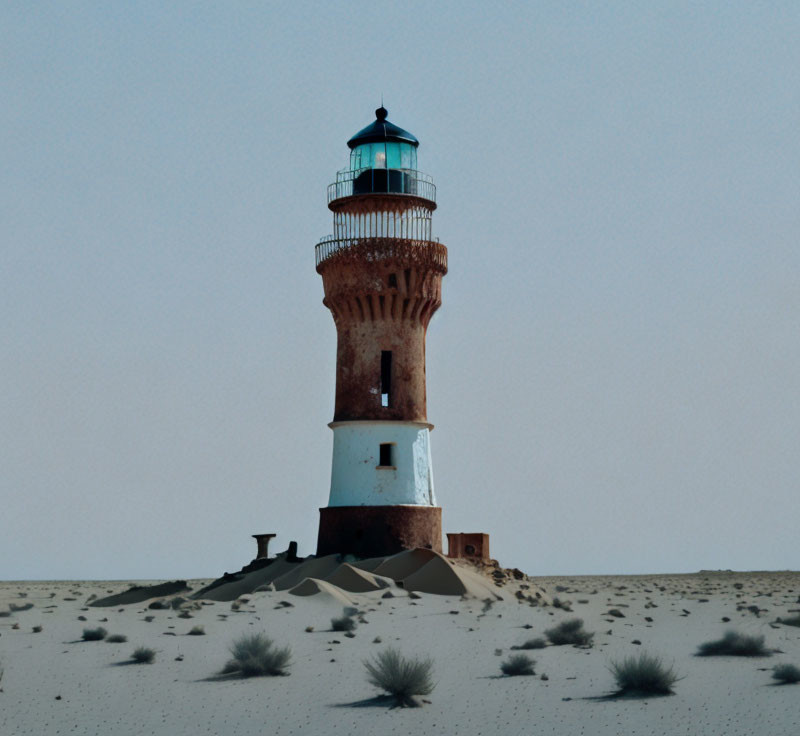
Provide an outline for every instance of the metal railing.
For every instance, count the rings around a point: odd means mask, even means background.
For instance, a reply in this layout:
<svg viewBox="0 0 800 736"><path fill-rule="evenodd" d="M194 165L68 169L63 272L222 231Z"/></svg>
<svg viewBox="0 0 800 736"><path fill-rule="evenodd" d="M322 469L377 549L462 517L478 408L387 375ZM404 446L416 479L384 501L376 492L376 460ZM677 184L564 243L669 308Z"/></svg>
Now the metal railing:
<svg viewBox="0 0 800 736"><path fill-rule="evenodd" d="M316 267L331 257L352 254L358 249L358 257L370 262L396 257L401 258L410 258L415 261L429 263L447 271L447 248L440 243L438 237L431 240L417 240L393 238L336 238L332 236L325 236L315 247Z"/></svg>
<svg viewBox="0 0 800 736"><path fill-rule="evenodd" d="M436 197L436 188L431 176L412 169L372 169L368 168L354 171L347 169L338 172L336 181L328 186L327 195L328 203L341 198L363 194L386 194L414 196L434 202Z"/></svg>

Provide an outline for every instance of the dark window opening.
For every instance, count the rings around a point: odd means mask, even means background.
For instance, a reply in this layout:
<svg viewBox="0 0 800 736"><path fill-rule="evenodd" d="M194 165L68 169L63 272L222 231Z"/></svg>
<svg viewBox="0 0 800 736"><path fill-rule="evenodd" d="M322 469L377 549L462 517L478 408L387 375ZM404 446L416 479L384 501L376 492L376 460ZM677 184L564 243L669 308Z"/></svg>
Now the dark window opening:
<svg viewBox="0 0 800 736"><path fill-rule="evenodd" d="M391 407L391 386L392 364L392 351L381 351L381 407Z"/></svg>
<svg viewBox="0 0 800 736"><path fill-rule="evenodd" d="M393 273L389 275L388 280L388 286L391 288L397 288L397 278L396 274Z"/></svg>
<svg viewBox="0 0 800 736"><path fill-rule="evenodd" d="M379 461L379 465L385 467L393 466L392 449L393 445L390 443L380 443Z"/></svg>

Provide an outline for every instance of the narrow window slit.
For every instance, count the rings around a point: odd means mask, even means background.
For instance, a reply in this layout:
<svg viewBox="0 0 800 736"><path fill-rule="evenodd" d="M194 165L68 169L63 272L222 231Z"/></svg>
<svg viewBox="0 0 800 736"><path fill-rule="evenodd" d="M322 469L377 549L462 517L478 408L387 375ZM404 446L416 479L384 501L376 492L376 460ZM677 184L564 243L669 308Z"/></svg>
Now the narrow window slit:
<svg viewBox="0 0 800 736"><path fill-rule="evenodd" d="M379 465L382 467L390 467L394 465L393 458L393 443L381 443L379 450Z"/></svg>
<svg viewBox="0 0 800 736"><path fill-rule="evenodd" d="M391 407L391 388L392 366L392 351L381 351L381 407Z"/></svg>

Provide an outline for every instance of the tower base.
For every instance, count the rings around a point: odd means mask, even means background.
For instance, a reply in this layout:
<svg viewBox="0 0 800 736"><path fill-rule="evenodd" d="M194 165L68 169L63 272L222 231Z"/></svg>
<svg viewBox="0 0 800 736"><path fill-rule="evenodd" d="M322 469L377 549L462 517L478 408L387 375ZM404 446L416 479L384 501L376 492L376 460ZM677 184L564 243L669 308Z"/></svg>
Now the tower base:
<svg viewBox="0 0 800 736"><path fill-rule="evenodd" d="M362 558L392 555L407 549L420 547L442 552L441 508L431 506L399 505L385 506L342 506L321 508L317 552L318 557L331 554L351 554Z"/></svg>

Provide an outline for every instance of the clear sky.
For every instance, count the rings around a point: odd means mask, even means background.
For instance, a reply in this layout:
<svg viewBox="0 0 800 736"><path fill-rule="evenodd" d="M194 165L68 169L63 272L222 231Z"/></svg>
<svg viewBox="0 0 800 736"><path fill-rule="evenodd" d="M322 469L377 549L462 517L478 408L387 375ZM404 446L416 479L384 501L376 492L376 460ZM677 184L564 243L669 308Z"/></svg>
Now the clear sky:
<svg viewBox="0 0 800 736"><path fill-rule="evenodd" d="M314 553L319 507L328 503L336 334L314 266L314 244L332 229L325 187L348 161L347 138L371 121L383 95L390 119L420 138L419 165L439 186L434 231L450 249L443 303L428 333L428 402L436 491L447 531L488 531L494 558L533 574L695 571L702 568L798 569L800 555L800 3L796 2L369 2L132 3L4 3L0 18L0 578L151 578L213 576L239 568L254 556L253 532L278 532L275 550L296 539L303 554Z"/></svg>

